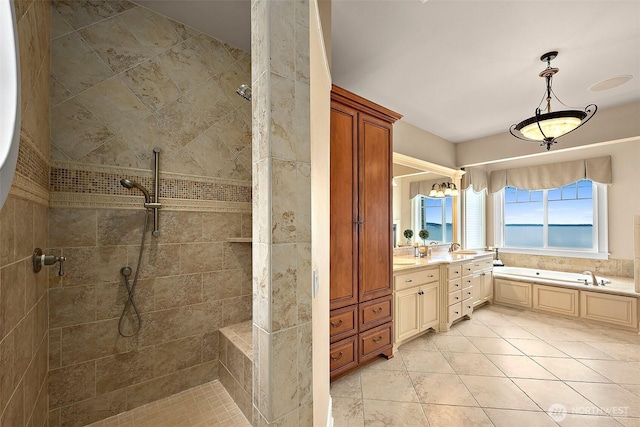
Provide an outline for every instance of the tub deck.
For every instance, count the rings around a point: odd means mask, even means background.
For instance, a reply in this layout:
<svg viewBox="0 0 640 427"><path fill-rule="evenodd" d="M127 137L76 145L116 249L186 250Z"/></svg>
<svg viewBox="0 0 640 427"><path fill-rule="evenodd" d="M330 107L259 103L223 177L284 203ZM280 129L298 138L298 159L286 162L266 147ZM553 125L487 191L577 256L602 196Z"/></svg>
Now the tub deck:
<svg viewBox="0 0 640 427"><path fill-rule="evenodd" d="M590 276L573 273L569 273L535 269L504 266L506 267L493 267L494 277L509 280L528 282L546 285L563 287L567 288L618 295L640 297L640 293L635 291L635 283L633 278L619 277L612 276L603 278L611 282L601 286L585 285L583 281L585 278L590 280ZM598 281L604 277L597 276Z"/></svg>

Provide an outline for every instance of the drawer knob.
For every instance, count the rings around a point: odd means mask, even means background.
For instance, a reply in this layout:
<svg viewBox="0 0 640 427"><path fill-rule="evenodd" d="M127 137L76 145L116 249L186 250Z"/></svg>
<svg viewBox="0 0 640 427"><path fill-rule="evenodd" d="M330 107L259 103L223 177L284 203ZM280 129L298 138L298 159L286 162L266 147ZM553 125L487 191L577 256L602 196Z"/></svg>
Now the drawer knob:
<svg viewBox="0 0 640 427"><path fill-rule="evenodd" d="M454 314L459 314L459 312L457 311L455 311Z"/></svg>
<svg viewBox="0 0 640 427"><path fill-rule="evenodd" d="M381 313L383 309L381 308L383 307L379 307L376 309L372 309L373 313L376 314L376 315Z"/></svg>
<svg viewBox="0 0 640 427"><path fill-rule="evenodd" d="M456 296L455 299L458 300L459 298L460 297Z"/></svg>
<svg viewBox="0 0 640 427"><path fill-rule="evenodd" d="M343 319L340 319L340 321L336 323L335 323L332 321L330 322L332 327L334 328L338 328L338 327L342 326L343 322Z"/></svg>
<svg viewBox="0 0 640 427"><path fill-rule="evenodd" d="M430 278L433 278L434 276L435 275L431 274L426 277Z"/></svg>
<svg viewBox="0 0 640 427"><path fill-rule="evenodd" d="M343 353L341 350L338 356L333 356L335 355L331 354L331 358L333 361L337 361L341 359L343 357Z"/></svg>
<svg viewBox="0 0 640 427"><path fill-rule="evenodd" d="M412 279L409 279L404 281L407 283L409 283L413 281Z"/></svg>
<svg viewBox="0 0 640 427"><path fill-rule="evenodd" d="M379 337L374 337L372 338L373 342L377 343L381 341L383 337L381 336L377 336Z"/></svg>
<svg viewBox="0 0 640 427"><path fill-rule="evenodd" d="M459 287L460 285L459 284L455 284L455 287Z"/></svg>

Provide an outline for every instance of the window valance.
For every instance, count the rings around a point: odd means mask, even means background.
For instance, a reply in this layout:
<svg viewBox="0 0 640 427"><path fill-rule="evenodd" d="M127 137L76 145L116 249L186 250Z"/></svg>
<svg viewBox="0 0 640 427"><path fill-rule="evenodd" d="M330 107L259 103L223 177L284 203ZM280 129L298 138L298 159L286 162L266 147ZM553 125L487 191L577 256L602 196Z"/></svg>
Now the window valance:
<svg viewBox="0 0 640 427"><path fill-rule="evenodd" d="M450 181L449 179L429 180L414 182L410 182L410 199L412 199L418 195L428 196L434 184L440 184L443 182Z"/></svg>
<svg viewBox="0 0 640 427"><path fill-rule="evenodd" d="M461 183L461 190L465 190L472 187L475 192L479 192L487 188L488 184L487 174L484 170L477 168L465 168L466 173L462 176Z"/></svg>
<svg viewBox="0 0 640 427"><path fill-rule="evenodd" d="M587 179L604 184L612 184L611 156L602 157L572 161L495 171L491 172L489 182L490 193L495 193L507 186L530 190L537 190L557 188L582 179Z"/></svg>

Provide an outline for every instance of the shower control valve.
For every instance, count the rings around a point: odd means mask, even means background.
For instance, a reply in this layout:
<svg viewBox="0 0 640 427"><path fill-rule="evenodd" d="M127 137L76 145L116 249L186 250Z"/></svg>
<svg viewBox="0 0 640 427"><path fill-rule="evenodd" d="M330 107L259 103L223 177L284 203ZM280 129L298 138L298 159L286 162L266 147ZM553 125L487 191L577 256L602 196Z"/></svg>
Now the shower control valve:
<svg viewBox="0 0 640 427"><path fill-rule="evenodd" d="M32 257L33 270L36 274L41 270L43 265L53 265L57 263L59 264L58 276L64 276L64 269L63 265L67 258L63 256L49 255L44 255L41 248L35 248Z"/></svg>

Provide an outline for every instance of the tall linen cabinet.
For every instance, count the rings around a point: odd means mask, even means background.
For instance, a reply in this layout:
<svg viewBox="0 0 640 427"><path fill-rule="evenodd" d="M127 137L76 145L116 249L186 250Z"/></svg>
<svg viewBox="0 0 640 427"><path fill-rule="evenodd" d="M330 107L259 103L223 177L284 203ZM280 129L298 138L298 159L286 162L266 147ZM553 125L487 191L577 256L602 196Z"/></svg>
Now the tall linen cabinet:
<svg viewBox="0 0 640 427"><path fill-rule="evenodd" d="M331 96L331 141L330 274L330 368L332 381L381 355L391 359L393 340L392 219L392 124L402 116L394 112L334 85Z"/></svg>

